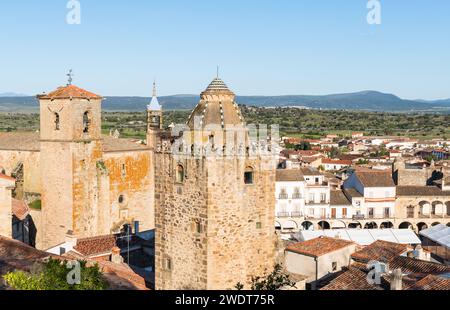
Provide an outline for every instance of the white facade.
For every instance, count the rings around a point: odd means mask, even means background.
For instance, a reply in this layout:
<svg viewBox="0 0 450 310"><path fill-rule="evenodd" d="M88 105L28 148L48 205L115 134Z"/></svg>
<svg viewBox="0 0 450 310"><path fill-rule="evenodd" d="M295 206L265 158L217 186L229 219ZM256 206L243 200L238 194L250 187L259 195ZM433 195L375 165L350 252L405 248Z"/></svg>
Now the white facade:
<svg viewBox="0 0 450 310"><path fill-rule="evenodd" d="M303 175L304 179L296 181L277 181L275 186L276 202L276 217L295 217L318 218L325 218L329 216L330 190L330 186L326 181L324 176L319 173L312 175Z"/></svg>
<svg viewBox="0 0 450 310"><path fill-rule="evenodd" d="M300 217L304 215L304 211L306 192L306 181L292 181L286 182L280 181L282 182L276 182L275 188L276 198L276 217Z"/></svg>
<svg viewBox="0 0 450 310"><path fill-rule="evenodd" d="M349 264L351 255L356 251L356 244L351 244L348 246L317 257L297 253L287 250L285 252L285 263L287 271L291 273L303 275L307 277L307 283L315 282L316 280L320 280L334 273L341 271L343 267L347 267Z"/></svg>
<svg viewBox="0 0 450 310"><path fill-rule="evenodd" d="M395 209L396 193L396 186L388 186L370 187L364 186L358 178L356 172L344 182L344 189L355 189L362 196L360 197L356 196L352 197L352 202L354 209L355 215L361 215L368 219L372 218L376 219L385 218L393 218Z"/></svg>

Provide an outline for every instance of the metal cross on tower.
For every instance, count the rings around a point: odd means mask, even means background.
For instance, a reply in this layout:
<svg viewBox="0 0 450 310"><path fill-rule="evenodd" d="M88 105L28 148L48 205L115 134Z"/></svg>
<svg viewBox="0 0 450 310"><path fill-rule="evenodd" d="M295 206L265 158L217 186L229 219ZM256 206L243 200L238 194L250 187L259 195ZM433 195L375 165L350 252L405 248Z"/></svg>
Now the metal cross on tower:
<svg viewBox="0 0 450 310"><path fill-rule="evenodd" d="M74 76L73 71L74 70L70 69L68 75L67 73L68 78L68 82L67 86L72 85L73 77Z"/></svg>

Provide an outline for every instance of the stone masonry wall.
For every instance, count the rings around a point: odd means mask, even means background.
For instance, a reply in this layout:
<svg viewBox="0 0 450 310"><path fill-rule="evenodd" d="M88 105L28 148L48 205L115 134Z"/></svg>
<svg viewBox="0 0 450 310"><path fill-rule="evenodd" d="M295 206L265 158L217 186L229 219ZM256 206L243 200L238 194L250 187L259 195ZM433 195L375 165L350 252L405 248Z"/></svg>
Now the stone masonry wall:
<svg viewBox="0 0 450 310"><path fill-rule="evenodd" d="M160 290L173 289L192 289L201 290L207 288L207 237L205 229L199 234L196 229L196 221L199 221L202 227L206 227L207 221L207 207L206 176L203 172L204 161L193 159L178 161L168 154L156 154L155 186L156 214L156 242L155 246L156 254L155 260L156 278L156 289ZM185 170L186 176L185 182L181 184L176 183L175 170L178 164L182 164ZM166 265L169 259L172 268L168 269Z"/></svg>
<svg viewBox="0 0 450 310"><path fill-rule="evenodd" d="M265 167L260 159L250 160L234 158L226 159L208 160L208 289L233 289L238 282L248 285L252 276L261 276L271 272L275 264L275 252L276 238L274 226L275 186L275 170ZM244 184L244 172L247 167L252 167L254 172L254 183L249 185Z"/></svg>

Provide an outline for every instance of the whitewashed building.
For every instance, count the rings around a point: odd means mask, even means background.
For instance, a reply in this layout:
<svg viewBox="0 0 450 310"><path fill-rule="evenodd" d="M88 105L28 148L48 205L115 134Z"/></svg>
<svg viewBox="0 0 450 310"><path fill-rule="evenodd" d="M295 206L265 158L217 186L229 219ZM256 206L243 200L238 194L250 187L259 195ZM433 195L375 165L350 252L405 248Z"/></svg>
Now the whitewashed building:
<svg viewBox="0 0 450 310"><path fill-rule="evenodd" d="M396 197L396 188L390 172L374 170L368 171L359 171L357 170L345 181L343 186L347 196L351 199L355 214L354 217L360 217L364 219L386 219L393 218L394 214Z"/></svg>

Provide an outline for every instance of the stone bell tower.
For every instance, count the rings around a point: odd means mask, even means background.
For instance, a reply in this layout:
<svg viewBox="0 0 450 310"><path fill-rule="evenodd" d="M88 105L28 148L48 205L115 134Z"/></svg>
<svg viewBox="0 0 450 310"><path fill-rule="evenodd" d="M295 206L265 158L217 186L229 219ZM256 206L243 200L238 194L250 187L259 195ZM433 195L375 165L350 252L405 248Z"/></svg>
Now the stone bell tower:
<svg viewBox="0 0 450 310"><path fill-rule="evenodd" d="M153 83L153 93L152 98L150 103L147 107L147 146L154 148L156 145L157 134L160 132L163 127L163 118L162 107L159 103L157 96L156 85L156 82Z"/></svg>
<svg viewBox="0 0 450 310"><path fill-rule="evenodd" d="M41 233L42 247L47 248L64 242L66 233L70 230L78 237L86 237L96 235L98 207L98 186L97 163L102 158L101 133L101 107L102 97L72 85L69 80L69 84L50 93L38 96L40 107L40 153L42 185L42 216L43 226Z"/></svg>
<svg viewBox="0 0 450 310"><path fill-rule="evenodd" d="M233 289L239 282L247 286L252 276L261 276L273 270L275 263L275 250L276 238L274 224L275 208L275 165L274 156L249 153L250 146L248 131L239 107L235 101L235 95L220 78L215 78L201 95L200 101L192 113L187 123L188 130L184 132L183 138L172 137L168 143L173 143L170 151L163 146L161 152L156 154L157 164L156 179L156 246L155 265L156 289L192 289L196 290ZM175 152L183 149L182 153Z"/></svg>

